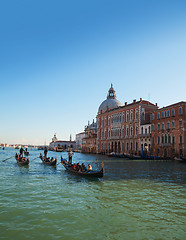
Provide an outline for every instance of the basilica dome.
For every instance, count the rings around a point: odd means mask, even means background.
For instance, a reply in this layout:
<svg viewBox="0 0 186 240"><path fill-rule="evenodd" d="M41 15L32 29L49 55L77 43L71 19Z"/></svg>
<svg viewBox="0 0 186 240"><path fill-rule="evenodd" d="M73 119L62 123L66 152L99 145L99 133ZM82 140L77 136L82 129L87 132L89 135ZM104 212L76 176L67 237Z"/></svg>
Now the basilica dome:
<svg viewBox="0 0 186 240"><path fill-rule="evenodd" d="M122 106L121 102L116 99L115 91L111 83L111 87L108 92L107 99L103 101L99 107L98 112L98 114L105 112L108 110L109 110L120 107L121 106Z"/></svg>

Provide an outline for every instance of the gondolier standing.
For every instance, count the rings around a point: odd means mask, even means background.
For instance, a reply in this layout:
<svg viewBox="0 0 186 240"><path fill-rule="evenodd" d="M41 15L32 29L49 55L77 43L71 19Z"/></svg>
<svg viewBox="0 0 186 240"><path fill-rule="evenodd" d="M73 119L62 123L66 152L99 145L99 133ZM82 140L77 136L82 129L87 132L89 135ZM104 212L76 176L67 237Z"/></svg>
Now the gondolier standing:
<svg viewBox="0 0 186 240"><path fill-rule="evenodd" d="M69 164L72 164L72 156L74 153L70 150L68 154L69 160Z"/></svg>
<svg viewBox="0 0 186 240"><path fill-rule="evenodd" d="M23 157L23 154L24 150L21 146L20 151L20 157Z"/></svg>
<svg viewBox="0 0 186 240"><path fill-rule="evenodd" d="M44 156L46 159L47 156L47 151L48 153L47 148L48 147L45 147L44 152Z"/></svg>

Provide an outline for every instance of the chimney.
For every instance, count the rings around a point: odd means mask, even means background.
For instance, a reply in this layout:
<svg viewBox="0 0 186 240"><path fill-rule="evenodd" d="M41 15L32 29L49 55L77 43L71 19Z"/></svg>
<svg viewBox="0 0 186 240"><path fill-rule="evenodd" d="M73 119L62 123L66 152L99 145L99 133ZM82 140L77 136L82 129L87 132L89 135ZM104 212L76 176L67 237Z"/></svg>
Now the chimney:
<svg viewBox="0 0 186 240"><path fill-rule="evenodd" d="M155 105L157 106L157 102Z"/></svg>
<svg viewBox="0 0 186 240"><path fill-rule="evenodd" d="M127 106L127 102L125 102L125 106Z"/></svg>
<svg viewBox="0 0 186 240"><path fill-rule="evenodd" d="M142 98L140 98L140 101L142 101Z"/></svg>
<svg viewBox="0 0 186 240"><path fill-rule="evenodd" d="M136 103L136 99L135 100L134 98L133 103Z"/></svg>

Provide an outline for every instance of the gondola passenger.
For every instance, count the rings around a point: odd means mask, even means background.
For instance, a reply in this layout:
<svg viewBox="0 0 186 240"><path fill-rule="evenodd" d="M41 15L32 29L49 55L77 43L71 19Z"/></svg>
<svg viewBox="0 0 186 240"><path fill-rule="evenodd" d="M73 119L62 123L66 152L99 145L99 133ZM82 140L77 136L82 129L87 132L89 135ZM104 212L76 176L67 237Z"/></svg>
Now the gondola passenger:
<svg viewBox="0 0 186 240"><path fill-rule="evenodd" d="M81 166L82 172L88 171L87 170L87 169L85 165L84 164L83 162Z"/></svg>
<svg viewBox="0 0 186 240"><path fill-rule="evenodd" d="M88 165L88 169L86 170L91 171L92 171L92 167L89 163Z"/></svg>

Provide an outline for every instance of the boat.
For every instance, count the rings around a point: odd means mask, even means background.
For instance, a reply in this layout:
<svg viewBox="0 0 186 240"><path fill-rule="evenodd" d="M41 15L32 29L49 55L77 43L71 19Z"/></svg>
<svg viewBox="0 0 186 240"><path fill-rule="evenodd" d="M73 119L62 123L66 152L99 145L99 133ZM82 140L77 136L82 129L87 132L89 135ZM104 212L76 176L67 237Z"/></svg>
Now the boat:
<svg viewBox="0 0 186 240"><path fill-rule="evenodd" d="M29 159L25 157L21 157L17 154L16 153L15 158L16 160L19 165L28 165L29 163Z"/></svg>
<svg viewBox="0 0 186 240"><path fill-rule="evenodd" d="M129 158L127 159L137 160L143 158L141 156L137 155L128 154L124 153L124 157Z"/></svg>
<svg viewBox="0 0 186 240"><path fill-rule="evenodd" d="M62 165L64 166L67 171L73 174L78 175L85 177L100 178L102 178L104 175L104 167L101 167L103 168L99 171L93 171L95 170L84 171L86 172L77 171L73 170L69 164L68 164L67 160L62 158L61 161Z"/></svg>
<svg viewBox="0 0 186 240"><path fill-rule="evenodd" d="M180 162L186 162L186 158L184 157L180 158L176 157L173 159Z"/></svg>
<svg viewBox="0 0 186 240"><path fill-rule="evenodd" d="M52 166L55 166L57 162L57 159L49 158L51 157L47 158L42 156L39 156L39 157L42 161L44 164Z"/></svg>

